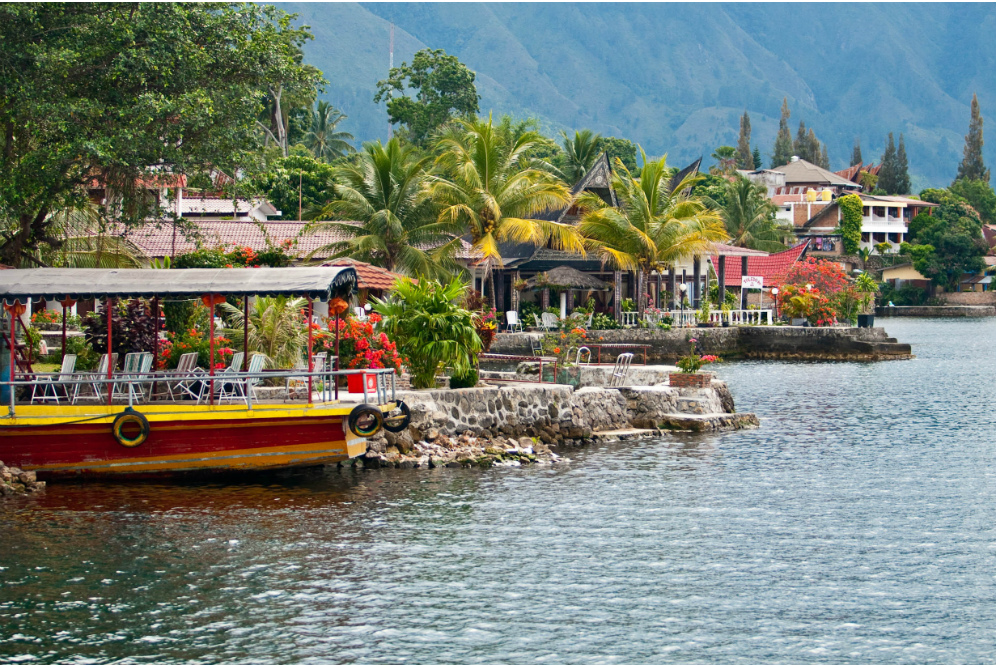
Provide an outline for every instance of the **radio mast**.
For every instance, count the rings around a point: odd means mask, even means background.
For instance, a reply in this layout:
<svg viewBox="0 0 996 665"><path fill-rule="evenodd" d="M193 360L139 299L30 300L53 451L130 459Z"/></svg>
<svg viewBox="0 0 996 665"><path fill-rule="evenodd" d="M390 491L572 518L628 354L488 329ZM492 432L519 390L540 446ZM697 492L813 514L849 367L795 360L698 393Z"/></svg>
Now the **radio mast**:
<svg viewBox="0 0 996 665"><path fill-rule="evenodd" d="M392 21L390 28L389 55L389 73L393 66L394 44L394 25ZM389 117L388 122L388 139L390 140L393 135L393 131Z"/></svg>

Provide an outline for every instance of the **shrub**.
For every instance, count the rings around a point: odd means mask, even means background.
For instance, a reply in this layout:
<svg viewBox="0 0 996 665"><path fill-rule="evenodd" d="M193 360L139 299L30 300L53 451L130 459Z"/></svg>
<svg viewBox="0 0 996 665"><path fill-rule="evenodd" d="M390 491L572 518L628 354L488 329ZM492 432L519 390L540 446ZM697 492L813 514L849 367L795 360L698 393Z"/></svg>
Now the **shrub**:
<svg viewBox="0 0 996 665"><path fill-rule="evenodd" d="M856 254L860 246L863 202L860 197L854 194L850 194L839 198L837 202L841 212L840 230L842 237L844 253L848 255Z"/></svg>
<svg viewBox="0 0 996 665"><path fill-rule="evenodd" d="M479 381L478 370L473 369L464 374L450 376L449 386L454 389L475 387Z"/></svg>
<svg viewBox="0 0 996 665"><path fill-rule="evenodd" d="M603 330L618 329L622 327L612 316L602 313L594 314L590 328L594 330Z"/></svg>
<svg viewBox="0 0 996 665"><path fill-rule="evenodd" d="M584 346L587 341L587 331L579 327L575 327L571 329L556 333L550 333L543 336L542 341L543 356L556 356L562 365L571 365L569 353L572 349L576 351L580 346Z"/></svg>
<svg viewBox="0 0 996 665"><path fill-rule="evenodd" d="M124 354L136 352L150 352L154 351L157 332L157 323L151 314L148 304L141 300L132 300L125 303L119 302L114 305L111 316L112 338L113 352L119 353L119 364L123 363ZM83 323L83 329L86 340L98 354L107 353L107 324L106 313L89 313Z"/></svg>
<svg viewBox="0 0 996 665"><path fill-rule="evenodd" d="M339 319L339 368L344 369L371 369L394 368L396 372L401 372L402 358L397 349L397 345L391 341L386 333L376 331L374 325L382 320L378 314L371 314L367 321L360 321L351 316ZM335 318L326 320L327 330L315 333L314 350L325 351L331 356L335 354Z"/></svg>
<svg viewBox="0 0 996 665"><path fill-rule="evenodd" d="M173 369L177 367L180 357L184 354L194 352L198 354L198 367L209 368L210 360L210 339L209 335L195 328L191 328L180 333L167 332L167 340L162 344L159 361L159 369ZM234 352L229 338L222 335L215 335L215 370L227 368Z"/></svg>
<svg viewBox="0 0 996 665"><path fill-rule="evenodd" d="M96 369L99 364L101 355L94 351L91 345L87 343L84 336L75 335L67 337L66 348L66 354L75 354L77 357L75 368L76 371L90 371Z"/></svg>
<svg viewBox="0 0 996 665"><path fill-rule="evenodd" d="M442 367L451 367L456 375L465 374L476 366L476 359L482 348L481 340L475 329L473 314L458 304L463 300L466 288L457 278L444 285L425 278L416 283L409 280L397 280L393 294L383 300L374 299L374 310L383 316L382 328L397 342L412 376L412 385L416 388L432 388L435 384L435 377Z"/></svg>

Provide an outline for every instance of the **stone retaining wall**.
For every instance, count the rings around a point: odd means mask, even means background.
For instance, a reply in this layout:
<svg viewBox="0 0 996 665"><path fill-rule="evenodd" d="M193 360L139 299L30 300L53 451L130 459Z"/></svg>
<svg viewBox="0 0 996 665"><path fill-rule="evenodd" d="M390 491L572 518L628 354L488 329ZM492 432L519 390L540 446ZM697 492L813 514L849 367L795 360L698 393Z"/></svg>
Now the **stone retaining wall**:
<svg viewBox="0 0 996 665"><path fill-rule="evenodd" d="M921 317L944 318L963 318L996 316L996 306L990 305L945 305L943 306L910 306L876 307L876 316L883 317Z"/></svg>
<svg viewBox="0 0 996 665"><path fill-rule="evenodd" d="M637 328L588 332L591 343L648 345L648 362L673 362L689 351L690 339L695 338L702 353L715 354L727 359L746 358L827 360L872 360L903 359L912 357L911 347L887 336L883 328L818 328L783 326L742 326L723 328L689 328L665 330ZM515 355L528 355L532 352L530 338L541 338L543 333L500 333L491 348L491 352ZM626 349L602 349L603 362ZM642 349L633 348L635 363L642 361Z"/></svg>

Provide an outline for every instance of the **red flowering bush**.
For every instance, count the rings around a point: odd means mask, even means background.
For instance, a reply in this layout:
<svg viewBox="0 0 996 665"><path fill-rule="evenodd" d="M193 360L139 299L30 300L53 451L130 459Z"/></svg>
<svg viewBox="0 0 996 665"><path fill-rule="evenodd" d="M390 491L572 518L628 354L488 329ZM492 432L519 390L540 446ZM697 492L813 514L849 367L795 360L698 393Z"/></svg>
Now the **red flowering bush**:
<svg viewBox="0 0 996 665"><path fill-rule="evenodd" d="M198 353L198 359L197 366L208 369L210 361L210 340L209 335L194 328L190 328L179 333L167 332L167 341L161 342L158 369L176 369L180 358L183 354L194 352ZM234 352L231 346L231 340L223 336L215 335L215 370L227 368Z"/></svg>
<svg viewBox="0 0 996 665"><path fill-rule="evenodd" d="M689 342L691 346L690 353L685 356L681 356L675 365L685 374L693 374L699 371L704 365L721 362L721 357L714 355L699 355L696 351L696 345L697 339L691 338Z"/></svg>
<svg viewBox="0 0 996 665"><path fill-rule="evenodd" d="M786 275L785 283L778 296L779 305L783 313L792 318L805 318L813 326L831 326L840 321L849 321L853 322L862 302L866 299L864 292L844 271L838 264L831 261L810 258L793 266Z"/></svg>
<svg viewBox="0 0 996 665"><path fill-rule="evenodd" d="M339 368L344 369L373 369L394 368L399 374L404 359L399 355L396 344L389 339L385 332L376 332L374 325L382 320L379 314L371 314L366 321L360 321L351 316L339 319ZM314 350L325 351L331 356L335 354L335 332L336 318L326 319L327 328L314 334Z"/></svg>
<svg viewBox="0 0 996 665"><path fill-rule="evenodd" d="M785 285L808 285L822 293L830 296L850 287L851 281L840 265L832 261L818 259L810 257L792 266L787 273L784 281Z"/></svg>

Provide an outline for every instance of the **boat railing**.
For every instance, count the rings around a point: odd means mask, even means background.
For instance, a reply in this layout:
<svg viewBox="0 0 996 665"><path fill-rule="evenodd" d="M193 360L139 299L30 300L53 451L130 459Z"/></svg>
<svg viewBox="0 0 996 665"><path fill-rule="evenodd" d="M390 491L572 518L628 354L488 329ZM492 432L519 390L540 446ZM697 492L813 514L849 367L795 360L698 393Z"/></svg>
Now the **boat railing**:
<svg viewBox="0 0 996 665"><path fill-rule="evenodd" d="M249 382L260 382L264 380L309 379L320 382L323 401L333 401L333 391L338 399L338 377L354 375L372 375L376 377L373 387L363 380L362 403L385 404L396 400L397 383L395 370L391 368L380 369L330 369L310 371L306 369L268 370L257 372L231 372L211 374L202 370L196 373L155 372L135 373L116 372L109 377L92 373L77 373L54 380L47 376L43 378L30 375L0 381L0 385L9 391L9 417L14 417L17 404L16 399L17 388L45 385L65 388L68 402L69 388L76 386L106 387L106 390L113 390L114 384L135 384L146 386L196 381L209 384L208 397L214 393L214 386L210 384L237 383L243 385L243 393L238 399L244 399L248 409L252 410L255 385ZM136 391L128 390L127 406L134 407L136 403ZM104 398L98 394L98 399Z"/></svg>

